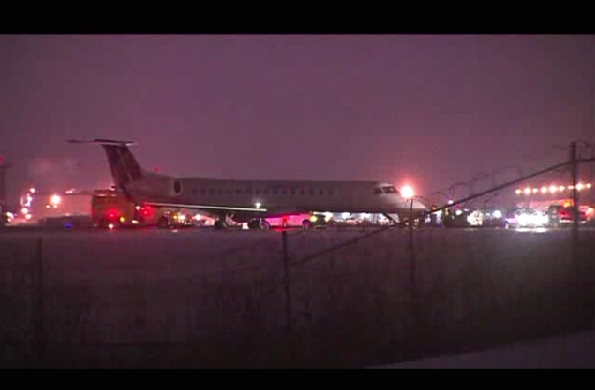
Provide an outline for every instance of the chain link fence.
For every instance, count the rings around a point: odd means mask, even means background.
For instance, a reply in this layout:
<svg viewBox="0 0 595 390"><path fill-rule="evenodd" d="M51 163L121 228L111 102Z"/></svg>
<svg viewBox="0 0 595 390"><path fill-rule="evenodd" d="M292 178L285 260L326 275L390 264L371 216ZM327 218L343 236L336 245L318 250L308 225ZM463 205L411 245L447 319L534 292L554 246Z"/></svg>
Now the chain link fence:
<svg viewBox="0 0 595 390"><path fill-rule="evenodd" d="M220 251L243 233L220 235L208 232L194 247L178 237L165 248L137 235L128 245L116 240L96 247L67 235L44 240L28 238L1 240L0 319L1 362L4 367L84 366L159 367L362 367L481 347L591 327L593 323L591 247L594 235L589 231L581 232L576 249L570 231L518 234L503 230L424 229L412 231L390 227L348 231L248 233L251 243Z"/></svg>

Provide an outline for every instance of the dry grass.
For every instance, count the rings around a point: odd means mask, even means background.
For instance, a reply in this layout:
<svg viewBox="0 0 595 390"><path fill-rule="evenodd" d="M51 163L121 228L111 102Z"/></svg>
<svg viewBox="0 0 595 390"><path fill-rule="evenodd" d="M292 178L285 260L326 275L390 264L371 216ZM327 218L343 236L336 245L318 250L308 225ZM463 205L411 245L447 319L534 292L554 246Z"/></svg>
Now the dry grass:
<svg viewBox="0 0 595 390"><path fill-rule="evenodd" d="M415 233L416 295L412 295L407 231L392 229L291 268L291 334L286 333L285 303L280 236L266 233L235 250L224 249L228 244L215 245L217 250L170 249L161 251L155 246L117 261L113 247L88 247L71 256L56 242L44 250L44 312L41 331L50 343L44 350L44 362L56 366L130 366L277 367L290 365L298 367L354 367L374 365L447 352L457 352L525 338L545 336L593 325L593 317L592 290L583 285L592 281L590 233L586 231L573 260L570 232L539 234L512 234L506 231L423 230ZM23 241L3 241L0 259L0 307L2 340L18 342L30 342L41 328L35 325L37 294L34 276L35 240ZM289 252L292 262L365 232L359 231L305 233L289 237ZM16 345L6 347L2 365L30 365L32 348ZM244 272L227 272L242 267Z"/></svg>

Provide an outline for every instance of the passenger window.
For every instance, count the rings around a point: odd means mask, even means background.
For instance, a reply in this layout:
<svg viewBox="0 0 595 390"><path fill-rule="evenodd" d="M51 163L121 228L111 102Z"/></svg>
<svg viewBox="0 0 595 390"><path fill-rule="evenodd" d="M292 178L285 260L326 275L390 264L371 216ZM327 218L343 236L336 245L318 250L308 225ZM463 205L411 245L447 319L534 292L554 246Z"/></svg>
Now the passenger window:
<svg viewBox="0 0 595 390"><path fill-rule="evenodd" d="M374 194L381 194L383 193L381 188L375 188L374 190Z"/></svg>

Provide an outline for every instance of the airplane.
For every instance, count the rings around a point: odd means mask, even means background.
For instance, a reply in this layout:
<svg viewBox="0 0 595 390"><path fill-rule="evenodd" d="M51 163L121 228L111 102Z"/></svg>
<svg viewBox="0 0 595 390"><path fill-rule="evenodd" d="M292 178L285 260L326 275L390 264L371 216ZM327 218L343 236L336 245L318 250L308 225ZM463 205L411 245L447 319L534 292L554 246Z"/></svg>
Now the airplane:
<svg viewBox="0 0 595 390"><path fill-rule="evenodd" d="M141 167L128 146L137 144L136 142L106 139L80 140L72 139L67 143L82 144L96 144L102 146L105 151L116 189L121 191L128 199L136 204L158 208L192 209L215 218L215 228L220 229L226 228L231 221L240 224L247 223L250 229L266 227L266 218L316 211L332 212L373 213L383 214L393 220L390 214L419 216L426 211L426 206L416 199L409 199L403 196L387 181L325 181L221 179L198 177L175 177L149 171ZM304 227L308 227L308 221L304 221Z"/></svg>

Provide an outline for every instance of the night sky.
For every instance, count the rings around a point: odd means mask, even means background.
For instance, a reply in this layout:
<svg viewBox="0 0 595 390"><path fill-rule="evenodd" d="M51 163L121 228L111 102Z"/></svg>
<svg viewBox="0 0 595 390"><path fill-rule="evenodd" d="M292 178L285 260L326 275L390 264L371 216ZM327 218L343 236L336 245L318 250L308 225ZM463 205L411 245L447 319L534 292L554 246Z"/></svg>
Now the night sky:
<svg viewBox="0 0 595 390"><path fill-rule="evenodd" d="M567 156L563 150L551 150L552 145L565 146L574 139L595 140L593 120L595 85L595 36L350 36L283 35L179 36L0 36L0 107L1 129L0 154L11 163L9 195L13 197L31 185L48 190L104 188L111 184L107 163L100 147L65 144L67 138L107 137L138 141L134 150L142 165L171 175L234 178L386 180L396 184L411 183L418 193L428 193L471 178L478 171L488 172L513 163L550 165ZM523 162L523 156L541 154L541 161Z"/></svg>

